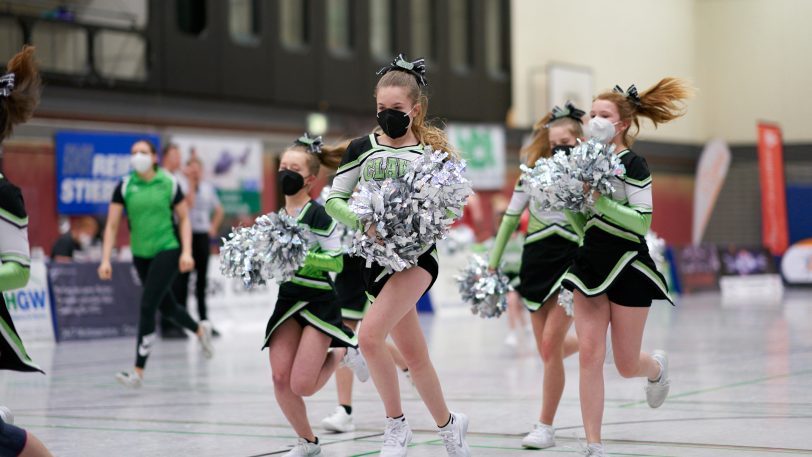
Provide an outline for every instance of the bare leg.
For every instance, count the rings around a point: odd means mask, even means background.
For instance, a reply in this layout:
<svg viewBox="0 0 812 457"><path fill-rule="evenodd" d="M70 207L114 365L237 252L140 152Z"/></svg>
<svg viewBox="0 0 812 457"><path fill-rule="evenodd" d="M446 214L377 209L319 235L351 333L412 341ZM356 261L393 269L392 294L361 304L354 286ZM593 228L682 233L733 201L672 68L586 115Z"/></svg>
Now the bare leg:
<svg viewBox="0 0 812 457"><path fill-rule="evenodd" d="M335 375L338 397L338 403L342 405L352 406L352 394L354 375L351 369L344 367L335 369ZM358 326L358 321L350 320L344 320L344 324L351 328L355 332Z"/></svg>
<svg viewBox="0 0 812 457"><path fill-rule="evenodd" d="M646 377L650 379L658 379L660 370L660 365L649 354L641 352L642 336L649 309L641 307L625 307L611 302L611 333L614 361L620 375L626 378L641 377Z"/></svg>
<svg viewBox="0 0 812 457"><path fill-rule="evenodd" d="M269 348L269 355L273 378L275 398L286 418L293 428L297 435L310 441L315 441L315 437L307 417L306 407L301 396L295 394L291 388L291 373L303 330L295 320L289 318L272 333Z"/></svg>
<svg viewBox="0 0 812 457"><path fill-rule="evenodd" d="M554 418L562 397L565 383L565 374L563 362L564 356L563 348L566 335L572 321L566 314L565 310L557 304L557 295L550 299L537 311L531 313L531 321L533 325L537 348L544 364L543 395L542 407L540 415L540 422L549 425L553 425Z"/></svg>
<svg viewBox="0 0 812 457"><path fill-rule="evenodd" d="M576 290L574 294L574 307L576 332L578 336L580 369L579 389L582 417L588 443L601 443L601 427L604 408L604 384L603 367L605 356L606 334L611 312L608 298L604 295L588 298Z"/></svg>
<svg viewBox="0 0 812 457"><path fill-rule="evenodd" d="M291 372L291 388L295 394L305 397L313 395L324 386L332 376L341 359L347 351L343 348L339 348L329 351L331 338L314 327L306 326L303 330L298 348Z"/></svg>

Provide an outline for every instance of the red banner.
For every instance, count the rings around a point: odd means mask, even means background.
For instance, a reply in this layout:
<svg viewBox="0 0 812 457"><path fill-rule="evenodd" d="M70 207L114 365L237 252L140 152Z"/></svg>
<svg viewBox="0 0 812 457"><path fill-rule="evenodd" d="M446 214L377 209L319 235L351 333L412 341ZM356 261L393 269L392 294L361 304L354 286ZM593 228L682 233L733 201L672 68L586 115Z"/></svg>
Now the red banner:
<svg viewBox="0 0 812 457"><path fill-rule="evenodd" d="M786 198L786 191L784 171L782 138L780 128L775 124L758 123L758 150L760 169L762 208L762 238L764 246L768 248L773 255L782 255L788 248L789 243Z"/></svg>

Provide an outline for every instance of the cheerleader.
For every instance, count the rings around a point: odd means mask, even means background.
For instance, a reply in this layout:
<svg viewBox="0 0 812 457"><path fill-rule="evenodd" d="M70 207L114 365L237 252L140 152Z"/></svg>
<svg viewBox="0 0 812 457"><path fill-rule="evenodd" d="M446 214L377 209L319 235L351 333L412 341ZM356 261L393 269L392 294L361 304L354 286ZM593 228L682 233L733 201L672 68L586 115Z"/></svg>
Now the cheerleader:
<svg viewBox="0 0 812 457"><path fill-rule="evenodd" d="M366 285L364 281L364 259L345 253L343 257L343 268L337 275L335 279L335 288L337 295L343 323L354 332L358 332L358 324L363 318L369 308L371 302L365 293ZM333 413L322 420L322 427L328 431L342 433L354 431L355 427L352 414L353 409L352 405L353 371L346 367L339 367L335 373L338 400L338 404ZM401 354L392 343L387 342L387 346L396 365L409 380L410 374Z"/></svg>
<svg viewBox="0 0 812 457"><path fill-rule="evenodd" d="M403 355L415 386L436 423L449 456L460 457L471 455L465 439L469 419L463 414L449 412L438 377L429 357L427 345L420 326L415 305L420 297L431 288L438 275L438 258L434 245L427 247L415 266L402 271L388 274L382 265L374 264L365 270L367 293L374 302L363 319L359 341L377 390L382 399L387 417L381 456L389 457L405 456L412 434L402 408L396 367L385 344L387 336L391 333L394 343ZM358 183L396 178L406 173L409 163L424 154L426 144L437 150L450 151L446 135L441 129L427 125L425 121L429 101L421 89L426 85L424 61L409 62L400 54L392 64L377 72L381 76L375 88L377 119L380 128L370 135L351 141L333 182L333 187L326 206L332 216L352 229L363 230L363 224L349 207L347 201ZM375 238L374 227L367 234Z"/></svg>
<svg viewBox="0 0 812 457"><path fill-rule="evenodd" d="M580 237L561 211L543 211L531 200L520 178L517 184L505 215L502 220L489 261L489 267L494 270L500 265L503 252L509 238L519 224L522 213L529 205L530 219L523 249L517 290L531 314L531 321L538 351L544 363L543 398L539 420L530 433L522 439L523 448L544 449L555 445L553 421L563 393L565 378L563 359L577 351L577 338L566 335L573 321L562 306L557 306L561 282L575 255ZM568 102L564 108L557 107L536 124L534 140L526 147L527 163L531 166L542 157L548 157L559 151L568 152L583 137L582 118L585 113Z"/></svg>
<svg viewBox="0 0 812 457"><path fill-rule="evenodd" d="M579 342L580 360L580 393L581 409L588 445L585 455L595 457L605 455L601 441L601 427L604 405L604 387L603 370L607 329L610 324L614 363L622 377L647 377L646 395L649 406L655 409L664 403L670 388L667 356L663 351L641 352L643 329L653 299L670 300L664 278L657 270L649 254L644 237L650 228L652 213L652 177L645 160L630 149L638 131L641 118L648 118L656 126L682 116L684 112L682 103L690 94L690 89L683 80L666 78L639 95L634 85L624 92L618 85L611 91L602 93L594 99L590 113L589 129L590 135L615 146L615 151L625 168L624 175L613 178L615 190L611 196L592 192L594 206L585 214L568 213L568 217L584 238L572 266L564 278L563 286L574 291L575 324Z"/></svg>
<svg viewBox="0 0 812 457"><path fill-rule="evenodd" d="M213 357L214 350L211 340L211 327L206 321L196 322L176 301L170 289L179 272L189 271L195 266L191 253L191 228L188 217L188 208L177 180L157 166L157 157L155 146L145 139L134 143L131 148L131 164L133 171L116 186L108 210L107 222L104 233L102 260L98 269L99 279L106 281L112 279L113 271L110 259L123 212L126 208L130 231L134 266L142 285L135 364L133 371L117 373L116 380L122 385L132 388L139 388L143 385L144 370L155 338L156 314L159 310L162 316L197 335L206 359ZM176 231L174 218L176 214L179 225Z"/></svg>
<svg viewBox="0 0 812 457"><path fill-rule="evenodd" d="M15 327L3 297L3 291L22 288L29 282L31 261L28 239L28 218L21 190L0 173L0 369L27 372L42 372L41 368L30 358ZM41 81L34 57L34 47L27 46L9 60L6 73L0 76L0 143L11 135L15 125L23 123L30 119L40 99ZM0 455L22 455L32 457L51 457L50 453L39 439L25 430L13 425L13 416L7 408L0 406Z"/></svg>
<svg viewBox="0 0 812 457"><path fill-rule="evenodd" d="M278 178L285 200L284 212L296 219L298 223L308 229L308 253L304 265L291 280L280 285L277 302L268 323L263 348L268 347L275 396L285 416L299 437L297 444L285 456L290 457L308 457L320 454L320 444L309 423L303 397L313 395L324 386L340 363L350 368L362 382L369 378L366 365L357 348L357 339L352 330L343 325L330 272L341 272L343 265L340 232L335 221L327 214L323 206L310 199L309 193L322 165L331 168L337 168L343 149L330 149L323 147L320 138L310 138L306 133L282 154Z"/></svg>

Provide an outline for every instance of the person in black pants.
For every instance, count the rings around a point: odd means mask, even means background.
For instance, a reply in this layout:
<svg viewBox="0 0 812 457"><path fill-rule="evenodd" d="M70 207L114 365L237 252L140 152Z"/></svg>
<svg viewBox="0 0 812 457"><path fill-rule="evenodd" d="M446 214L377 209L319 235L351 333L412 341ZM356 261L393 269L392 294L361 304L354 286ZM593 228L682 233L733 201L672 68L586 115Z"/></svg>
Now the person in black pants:
<svg viewBox="0 0 812 457"><path fill-rule="evenodd" d="M192 156L187 163L186 171L189 189L187 200L192 231L192 255L195 262L195 296L200 320L208 320L206 297L208 264L211 251L211 240L216 238L224 216L224 211L217 194L215 187L208 181L203 179L203 168L202 163L198 157ZM173 290L179 304L185 307L188 297L189 273L182 273L175 282ZM218 332L213 328L213 336L219 336Z"/></svg>

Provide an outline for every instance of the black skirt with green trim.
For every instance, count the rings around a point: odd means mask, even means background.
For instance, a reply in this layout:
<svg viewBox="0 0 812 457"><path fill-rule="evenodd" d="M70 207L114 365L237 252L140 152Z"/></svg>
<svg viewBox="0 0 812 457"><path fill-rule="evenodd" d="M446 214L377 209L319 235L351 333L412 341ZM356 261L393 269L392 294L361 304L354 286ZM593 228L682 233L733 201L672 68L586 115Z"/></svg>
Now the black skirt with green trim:
<svg viewBox="0 0 812 457"><path fill-rule="evenodd" d="M564 277L562 284L568 290L577 290L589 297L607 294L611 301L620 305L639 307L649 306L653 300L667 300L673 304L667 288L667 284L664 277L658 270L648 251L648 247L641 236L638 243L611 234L597 227L587 230L582 247L578 248L572 265Z"/></svg>
<svg viewBox="0 0 812 457"><path fill-rule="evenodd" d="M516 290L525 300L525 305L531 312L537 310L560 289L562 278L574 260L578 244L561 236L554 234L524 246L522 254L522 263L520 273L520 283Z"/></svg>
<svg viewBox="0 0 812 457"><path fill-rule="evenodd" d="M353 331L342 322L341 309L336 305L337 296L332 288L328 290L314 288L287 282L280 285L279 295L273 312L266 326L265 338L262 348L269 347L273 332L283 323L289 319L295 319L302 327L311 326L331 338L330 347L358 347L357 338Z"/></svg>

